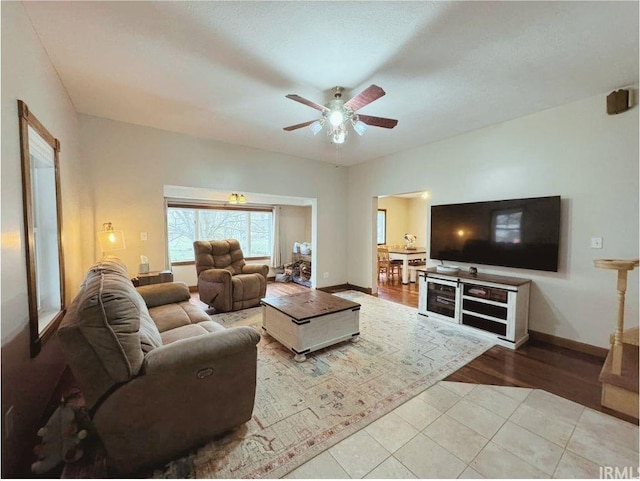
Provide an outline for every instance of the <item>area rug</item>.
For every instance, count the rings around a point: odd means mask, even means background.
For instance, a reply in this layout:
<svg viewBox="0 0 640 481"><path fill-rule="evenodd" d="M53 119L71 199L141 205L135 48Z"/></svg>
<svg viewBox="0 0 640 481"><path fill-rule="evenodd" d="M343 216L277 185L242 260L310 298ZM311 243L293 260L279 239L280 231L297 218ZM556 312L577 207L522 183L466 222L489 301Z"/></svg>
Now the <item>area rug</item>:
<svg viewBox="0 0 640 481"><path fill-rule="evenodd" d="M347 341L310 354L304 363L294 362L292 354L271 337L263 333L261 308L211 316L214 320L228 327L249 325L263 334L258 346L257 391L253 417L248 423L154 473L154 477L165 478L279 478L392 410L464 365L492 346L492 342L457 326L435 321L418 314L416 309L387 301L356 291L347 291L334 294L360 304L360 340L356 343Z"/></svg>

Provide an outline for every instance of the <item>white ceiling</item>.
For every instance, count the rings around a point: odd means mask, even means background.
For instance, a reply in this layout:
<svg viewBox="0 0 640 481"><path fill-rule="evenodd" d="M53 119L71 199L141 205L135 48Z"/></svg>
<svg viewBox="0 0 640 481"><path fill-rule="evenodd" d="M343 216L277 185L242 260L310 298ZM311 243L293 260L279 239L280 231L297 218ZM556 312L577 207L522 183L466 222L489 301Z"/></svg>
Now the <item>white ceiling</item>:
<svg viewBox="0 0 640 481"><path fill-rule="evenodd" d="M23 3L78 112L343 165L350 165L633 84L638 83L638 2L389 2L222 1L216 2L27 2ZM359 112L400 120L394 130L370 127L361 139L352 131L344 145L334 146L323 132L314 137L308 128L286 133L282 127L318 118L319 112L284 97L293 92L322 105L331 98L331 87L344 86L346 100L374 82L388 93Z"/></svg>

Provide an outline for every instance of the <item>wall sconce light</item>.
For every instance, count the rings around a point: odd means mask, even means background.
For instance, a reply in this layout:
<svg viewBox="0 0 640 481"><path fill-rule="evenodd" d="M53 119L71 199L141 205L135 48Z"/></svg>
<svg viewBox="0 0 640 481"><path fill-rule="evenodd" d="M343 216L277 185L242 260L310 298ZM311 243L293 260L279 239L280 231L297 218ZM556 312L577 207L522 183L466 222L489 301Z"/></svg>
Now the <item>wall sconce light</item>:
<svg viewBox="0 0 640 481"><path fill-rule="evenodd" d="M103 223L103 230L98 233L98 237L101 248L103 252L107 252L125 249L125 242L124 235L122 230L114 230L113 226L111 222Z"/></svg>
<svg viewBox="0 0 640 481"><path fill-rule="evenodd" d="M229 198L229 203L232 204L246 204L246 199L244 195L242 194L232 193Z"/></svg>

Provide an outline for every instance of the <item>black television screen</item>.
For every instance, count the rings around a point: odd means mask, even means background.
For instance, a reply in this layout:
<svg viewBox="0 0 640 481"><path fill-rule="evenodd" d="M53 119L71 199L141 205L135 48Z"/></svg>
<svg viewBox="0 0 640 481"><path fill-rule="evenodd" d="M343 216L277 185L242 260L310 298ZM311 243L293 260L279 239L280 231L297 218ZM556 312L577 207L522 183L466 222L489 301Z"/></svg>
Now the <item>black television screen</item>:
<svg viewBox="0 0 640 481"><path fill-rule="evenodd" d="M430 255L432 259L531 269L557 272L560 231L560 196L544 197L431 206L431 217Z"/></svg>

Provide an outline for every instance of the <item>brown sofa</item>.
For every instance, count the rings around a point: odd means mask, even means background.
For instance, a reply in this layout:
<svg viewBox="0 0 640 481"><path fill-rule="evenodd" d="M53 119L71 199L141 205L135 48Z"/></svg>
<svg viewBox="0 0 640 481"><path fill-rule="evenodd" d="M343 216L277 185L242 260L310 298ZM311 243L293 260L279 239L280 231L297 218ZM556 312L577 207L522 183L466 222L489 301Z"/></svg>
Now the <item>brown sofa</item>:
<svg viewBox="0 0 640 481"><path fill-rule="evenodd" d="M210 319L204 311L190 302L190 294L185 283L167 283L134 288L123 263L113 257L103 259L89 270L78 294L70 306L58 330L58 335L72 371L82 389L96 431L106 450L110 467L120 474L130 473L168 461L209 440L216 435L245 422L251 418L254 404L256 380L256 345L260 338L253 328L247 327L225 328Z"/></svg>
<svg viewBox="0 0 640 481"><path fill-rule="evenodd" d="M221 312L233 311L258 306L266 293L267 276L269 269L268 265L246 264L239 242L233 238L228 240L194 241L194 248L196 269L198 276L197 286L201 301Z"/></svg>

